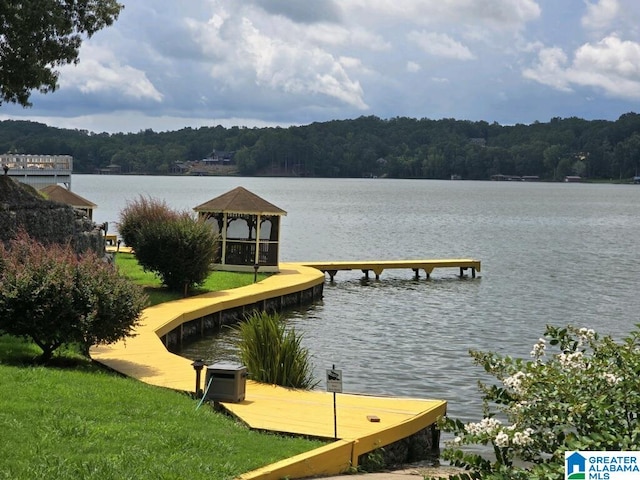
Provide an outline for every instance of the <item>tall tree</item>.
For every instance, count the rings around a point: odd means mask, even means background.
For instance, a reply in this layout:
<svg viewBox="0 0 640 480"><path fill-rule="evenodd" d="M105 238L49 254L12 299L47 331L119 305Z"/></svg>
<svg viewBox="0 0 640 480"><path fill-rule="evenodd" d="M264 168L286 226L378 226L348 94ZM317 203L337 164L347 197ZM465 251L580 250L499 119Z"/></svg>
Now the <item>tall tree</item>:
<svg viewBox="0 0 640 480"><path fill-rule="evenodd" d="M32 91L36 89L43 93L54 91L58 85L58 73L54 68L67 64L77 63L83 36L90 37L101 29L112 24L117 18L123 6L115 0L40 0L32 1L0 0L0 103L5 102L16 103L26 107L31 105L29 99Z"/></svg>

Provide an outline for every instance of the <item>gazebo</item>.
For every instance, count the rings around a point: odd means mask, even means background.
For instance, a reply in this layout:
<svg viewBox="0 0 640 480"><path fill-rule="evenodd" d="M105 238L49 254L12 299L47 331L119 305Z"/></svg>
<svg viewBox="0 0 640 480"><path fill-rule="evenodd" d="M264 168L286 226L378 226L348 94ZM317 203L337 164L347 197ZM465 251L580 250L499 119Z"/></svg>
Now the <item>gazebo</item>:
<svg viewBox="0 0 640 480"><path fill-rule="evenodd" d="M92 219L93 210L98 207L97 205L82 197L59 185L55 184L56 185L49 185L40 189L40 192L44 193L47 199L72 206L76 209L81 211L86 214L89 219Z"/></svg>
<svg viewBox="0 0 640 480"><path fill-rule="evenodd" d="M200 218L210 223L213 229L221 235L221 246L216 263L216 268L220 270L246 272L250 271L273 272L279 272L279 243L280 219L286 212L242 187L238 187L228 192L194 208Z"/></svg>

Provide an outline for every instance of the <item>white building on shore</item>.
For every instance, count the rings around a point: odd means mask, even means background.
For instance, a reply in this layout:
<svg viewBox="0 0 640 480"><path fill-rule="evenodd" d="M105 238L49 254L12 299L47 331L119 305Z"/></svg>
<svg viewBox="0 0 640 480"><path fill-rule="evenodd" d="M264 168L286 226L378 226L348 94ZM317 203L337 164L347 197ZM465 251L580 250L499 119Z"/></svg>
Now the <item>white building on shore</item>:
<svg viewBox="0 0 640 480"><path fill-rule="evenodd" d="M69 190L71 190L71 179L73 167L73 157L69 155L50 155L16 154L0 154L0 162L6 175L13 177L18 181L32 186L38 190L49 185L63 184Z"/></svg>

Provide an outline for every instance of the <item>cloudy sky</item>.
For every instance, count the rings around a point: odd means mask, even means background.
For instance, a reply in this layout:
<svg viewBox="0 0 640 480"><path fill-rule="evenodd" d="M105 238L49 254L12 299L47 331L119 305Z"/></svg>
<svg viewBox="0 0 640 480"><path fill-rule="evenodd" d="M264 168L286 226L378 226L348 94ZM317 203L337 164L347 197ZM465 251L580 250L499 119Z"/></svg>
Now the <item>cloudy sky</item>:
<svg viewBox="0 0 640 480"><path fill-rule="evenodd" d="M83 44L79 65L61 68L59 90L52 94L32 96L33 107L28 109L6 104L0 105L0 119L29 119L60 127L87 129L96 132L136 132L148 128L161 131L204 126L290 126L370 115L381 117L446 118L493 121L503 124L545 122L555 116L615 120L623 113L640 110L640 1L634 0L124 0L125 8L115 25L102 31Z"/></svg>

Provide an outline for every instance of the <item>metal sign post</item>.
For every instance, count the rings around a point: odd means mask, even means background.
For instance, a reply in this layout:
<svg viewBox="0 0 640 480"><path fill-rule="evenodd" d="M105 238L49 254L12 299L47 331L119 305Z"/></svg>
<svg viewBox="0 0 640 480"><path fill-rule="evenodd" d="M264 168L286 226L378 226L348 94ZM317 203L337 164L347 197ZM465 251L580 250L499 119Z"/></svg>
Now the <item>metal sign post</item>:
<svg viewBox="0 0 640 480"><path fill-rule="evenodd" d="M337 439L337 418L336 397L336 393L342 393L342 370L336 370L334 364L331 369L326 369L327 379L327 392L333 392L333 401L334 423L334 438Z"/></svg>

